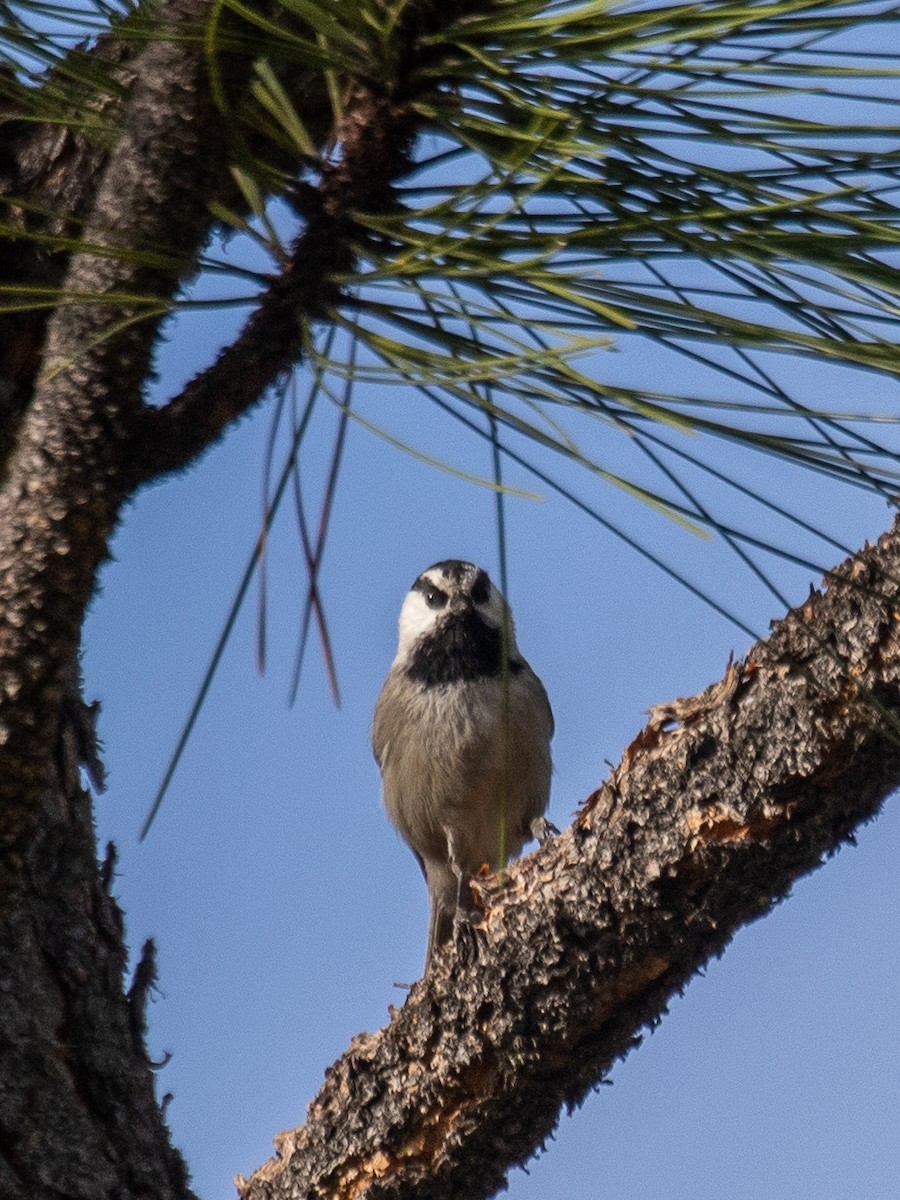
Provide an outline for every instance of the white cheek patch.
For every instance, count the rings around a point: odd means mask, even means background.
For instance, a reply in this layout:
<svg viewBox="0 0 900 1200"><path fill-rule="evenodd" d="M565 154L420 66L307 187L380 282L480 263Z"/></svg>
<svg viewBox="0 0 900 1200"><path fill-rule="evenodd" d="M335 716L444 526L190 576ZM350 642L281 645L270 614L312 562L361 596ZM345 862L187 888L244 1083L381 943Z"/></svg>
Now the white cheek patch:
<svg viewBox="0 0 900 1200"><path fill-rule="evenodd" d="M428 606L423 595L420 591L413 590L408 593L401 609L398 624L398 645L397 658L400 659L406 656L416 641L425 634L433 630L437 619L437 612Z"/></svg>
<svg viewBox="0 0 900 1200"><path fill-rule="evenodd" d="M407 594L401 609L398 624L398 647L395 662L404 662L412 652L415 645L421 638L434 634L446 609L436 609L429 606L422 591L417 586ZM500 592L492 582L487 600L477 605L475 610L482 621L490 628L501 629L505 618L508 622L509 651L515 660L521 657L517 648L513 618ZM422 577L440 591L453 591L453 585L439 572L425 572Z"/></svg>

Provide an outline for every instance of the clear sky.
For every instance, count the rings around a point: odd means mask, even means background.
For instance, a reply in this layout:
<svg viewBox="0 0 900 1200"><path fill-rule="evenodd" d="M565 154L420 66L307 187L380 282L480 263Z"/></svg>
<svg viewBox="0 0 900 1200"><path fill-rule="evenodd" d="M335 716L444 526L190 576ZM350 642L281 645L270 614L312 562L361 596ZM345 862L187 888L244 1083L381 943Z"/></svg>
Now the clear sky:
<svg viewBox="0 0 900 1200"><path fill-rule="evenodd" d="M168 1116L203 1200L230 1198L234 1173L248 1174L270 1153L273 1134L300 1123L326 1069L358 1031L378 1029L403 997L394 982L418 977L424 952L427 898L416 862L385 819L368 738L373 704L394 652L398 606L417 573L433 561L454 555L498 568L493 495L399 451L351 423L321 584L342 692L342 707L334 709L314 637L295 706L287 705L306 576L289 505L274 530L269 555L268 672L257 675L255 599L246 605L168 797L146 842L136 838L214 646L258 529L262 468L271 409L264 406L188 474L146 491L126 512L86 628L86 696L100 698L109 789L97 802L99 844L115 838L121 857L116 890L123 904L133 953L150 934L157 940L161 983L149 1013L151 1054L173 1056L158 1077L159 1093L173 1093ZM900 1163L900 1055L897 863L900 852L900 813L889 803L884 814L765 920L742 932L704 977L695 979L661 1024L575 1115L564 1117L546 1153L509 1179L513 1200L720 1200L896 1200ZM750 639L545 488L545 499L508 502L510 593L521 647L546 684L557 720L551 818L562 828L642 726L647 706L694 693L721 676L730 653L745 652ZM585 473L564 472L584 496L668 558L762 634L781 608L717 542L703 542ZM885 503L782 470L762 457L750 469L756 483L853 547L878 534L891 520ZM490 473L488 451L410 394L369 390L357 397L365 417L438 457L478 474ZM897 404L896 390L861 375L781 360L771 365L798 396L861 407ZM195 368L220 332L218 317L175 329L162 361L162 394ZM303 449L303 487L314 523L337 413L323 408ZM631 451L609 429L570 422L570 429L619 470ZM728 510L734 520L786 543L794 535L747 512ZM805 595L811 572L775 567L792 601ZM710 381L687 364L647 360L641 369L679 371L709 393ZM597 365L613 379L636 350L625 345ZM819 546L813 552L825 566L841 556ZM716 460L730 472L734 453L723 445Z"/></svg>

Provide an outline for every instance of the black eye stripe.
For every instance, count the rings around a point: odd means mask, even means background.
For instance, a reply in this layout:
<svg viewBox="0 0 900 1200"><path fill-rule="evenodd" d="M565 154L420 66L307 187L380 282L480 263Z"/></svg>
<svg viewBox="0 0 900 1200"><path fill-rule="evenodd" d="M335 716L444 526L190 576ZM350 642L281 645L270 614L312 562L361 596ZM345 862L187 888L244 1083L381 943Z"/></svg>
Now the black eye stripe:
<svg viewBox="0 0 900 1200"><path fill-rule="evenodd" d="M424 577L419 577L413 585L413 589L422 593L427 605L432 608L437 609L445 607L448 601L447 594Z"/></svg>

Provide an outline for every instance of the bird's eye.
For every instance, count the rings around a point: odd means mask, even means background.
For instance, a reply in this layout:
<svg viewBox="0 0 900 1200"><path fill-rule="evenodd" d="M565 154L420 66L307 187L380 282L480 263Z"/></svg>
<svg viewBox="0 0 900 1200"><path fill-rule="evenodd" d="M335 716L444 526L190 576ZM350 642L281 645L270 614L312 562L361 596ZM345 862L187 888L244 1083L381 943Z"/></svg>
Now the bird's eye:
<svg viewBox="0 0 900 1200"><path fill-rule="evenodd" d="M424 595L427 605L434 609L440 609L446 606L447 600L447 595L439 589L433 587L429 587L424 591Z"/></svg>

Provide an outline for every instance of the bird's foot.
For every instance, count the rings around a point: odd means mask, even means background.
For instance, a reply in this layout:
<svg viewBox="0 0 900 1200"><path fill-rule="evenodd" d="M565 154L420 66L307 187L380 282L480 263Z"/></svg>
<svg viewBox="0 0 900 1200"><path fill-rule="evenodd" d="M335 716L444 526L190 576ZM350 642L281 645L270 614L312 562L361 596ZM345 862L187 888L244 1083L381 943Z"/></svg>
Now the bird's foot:
<svg viewBox="0 0 900 1200"><path fill-rule="evenodd" d="M476 932L476 925L480 915L474 910L461 907L457 907L453 920L453 943L461 964L468 965L475 961L478 956L478 942Z"/></svg>
<svg viewBox="0 0 900 1200"><path fill-rule="evenodd" d="M534 838L542 845L560 833L559 829L549 821L544 815L534 819L531 823L530 830Z"/></svg>

